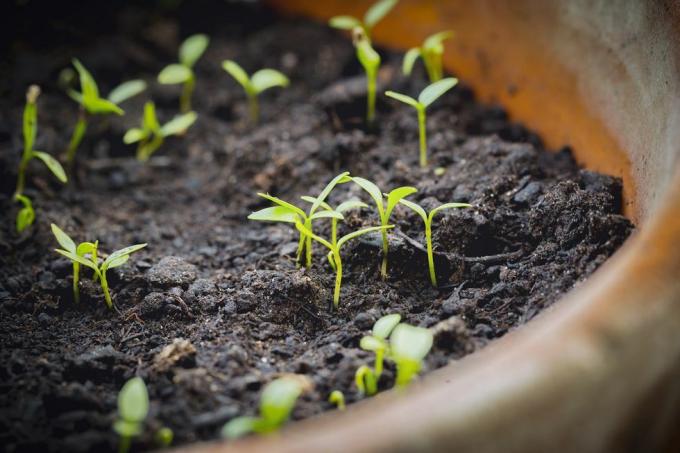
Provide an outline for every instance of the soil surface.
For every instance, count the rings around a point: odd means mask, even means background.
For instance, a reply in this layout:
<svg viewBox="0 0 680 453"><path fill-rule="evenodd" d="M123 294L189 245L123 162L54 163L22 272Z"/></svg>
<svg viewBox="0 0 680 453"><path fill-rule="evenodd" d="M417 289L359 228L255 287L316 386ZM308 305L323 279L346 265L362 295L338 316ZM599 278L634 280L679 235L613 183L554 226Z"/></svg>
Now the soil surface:
<svg viewBox="0 0 680 453"><path fill-rule="evenodd" d="M331 390L342 390L350 403L360 399L352 380L358 366L373 362L357 345L380 316L399 312L407 323L435 329L435 345L427 358L424 372L445 366L523 324L585 280L624 242L634 228L621 214L621 180L580 169L568 149L547 153L536 135L509 121L502 109L478 104L463 83L432 105L428 117L430 169L419 169L416 112L379 95L376 129L364 129L365 86L348 37L321 25L274 15L258 5L213 2L194 9L183 3L178 10L132 6L119 11L105 5L94 14L102 19L81 29L68 20L44 25L62 31L52 41L40 35L18 39L10 53L10 70L2 76L0 123L0 404L0 443L6 451L111 451L118 445L111 426L116 416L116 394L126 380L137 374L146 381L152 404L145 435L135 441L136 450L154 449L153 432L163 425L175 431L175 445L216 438L222 425L236 415L255 414L262 386L283 373L304 374L312 384L293 411L296 420L333 409L326 401ZM385 191L406 184L419 188L410 199L429 209L447 201L470 202L474 208L443 211L435 220L434 237L440 289L429 285L421 219L401 206L394 210L387 281L379 278L380 242L376 235L349 242L343 250L344 278L339 311L329 311L334 276L318 244L312 270L296 268L297 233L290 225L247 222L246 215L269 204L255 195L265 191L298 204L301 195L316 195L333 176L345 170L373 181ZM34 200L37 222L25 235L15 234L13 193L20 150L23 93L29 83L40 83L38 149L59 155L66 147L78 108L54 83L74 55L91 70L104 93L123 80L141 77L151 82L148 92L123 104L127 114L120 118L93 118L79 153L72 184L64 188L36 163L30 166L27 194ZM134 159L135 148L121 143L125 130L139 123L144 100L155 99L162 122L176 114L179 88L154 83L157 72L175 59L179 41L192 32L208 32L213 41L198 65L194 107L200 118L182 139L169 139L145 166ZM124 266L108 272L116 310L107 310L98 285L84 272L79 305L71 297L71 264L52 251L57 245L48 225L54 221L78 242L98 240L106 253L141 241L150 244ZM263 67L277 68L291 76L291 87L261 96L262 122L251 127L242 90L219 66L226 57L237 60L250 72ZM420 65L411 79L400 76L401 54L384 50L380 86L415 95L427 84ZM350 213L340 228L342 234L378 222L373 208ZM331 205L353 197L370 201L358 186L348 182L332 192ZM388 365L379 388L391 388L395 369ZM318 222L318 232L329 235L329 226Z"/></svg>

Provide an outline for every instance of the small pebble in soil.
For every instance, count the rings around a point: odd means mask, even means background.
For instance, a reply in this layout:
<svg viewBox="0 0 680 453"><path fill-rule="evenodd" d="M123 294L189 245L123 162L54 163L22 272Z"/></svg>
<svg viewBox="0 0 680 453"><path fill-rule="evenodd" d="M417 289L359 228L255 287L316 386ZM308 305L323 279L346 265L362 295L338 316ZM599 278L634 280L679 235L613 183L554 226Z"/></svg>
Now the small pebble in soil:
<svg viewBox="0 0 680 453"><path fill-rule="evenodd" d="M146 278L149 283L154 286L166 287L177 286L186 286L193 282L197 277L197 270L196 266L190 263L186 262L183 258L175 256L165 256L157 264L153 265L146 274Z"/></svg>

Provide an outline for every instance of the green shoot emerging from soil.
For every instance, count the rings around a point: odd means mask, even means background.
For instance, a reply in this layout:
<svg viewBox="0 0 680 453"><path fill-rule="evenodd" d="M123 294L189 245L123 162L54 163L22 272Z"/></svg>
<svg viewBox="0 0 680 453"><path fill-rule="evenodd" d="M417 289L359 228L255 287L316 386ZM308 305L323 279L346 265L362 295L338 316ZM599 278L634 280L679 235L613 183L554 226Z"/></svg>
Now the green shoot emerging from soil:
<svg viewBox="0 0 680 453"><path fill-rule="evenodd" d="M394 7L397 4L398 0L380 0L372 5L365 13L362 21L357 18L348 15L334 16L329 21L330 26L338 29L347 30L352 30L358 27L362 29L366 35L370 39L372 28L389 13Z"/></svg>
<svg viewBox="0 0 680 453"><path fill-rule="evenodd" d="M333 390L330 394L328 400L331 404L334 404L337 408L339 410L345 410L346 407L344 394L339 390Z"/></svg>
<svg viewBox="0 0 680 453"><path fill-rule="evenodd" d="M257 71L250 77L247 74L235 61L229 60L224 60L222 64L223 69L231 75L243 88L248 99L250 119L252 123L257 123L260 117L258 98L259 94L268 89L275 87L279 87L286 88L289 84L289 79L282 73L273 69L261 69Z"/></svg>
<svg viewBox="0 0 680 453"><path fill-rule="evenodd" d="M293 377L282 377L271 382L264 389L260 400L259 417L243 416L235 418L225 424L222 430L222 437L229 439L238 438L250 433L268 433L278 430L289 418L298 398L304 390L304 386L300 379Z"/></svg>
<svg viewBox="0 0 680 453"><path fill-rule="evenodd" d="M367 79L367 112L366 119L369 126L373 124L375 117L376 94L377 76L381 61L380 55L374 50L368 38L362 28L358 27L353 30L353 42L356 49L357 58L365 70Z"/></svg>
<svg viewBox="0 0 680 453"><path fill-rule="evenodd" d="M18 232L22 232L35 221L35 213L33 209L31 200L23 193L25 188L26 172L29 162L35 158L40 159L61 183L67 183L67 178L65 172L60 163L50 155L41 151L34 150L34 146L37 134L37 99L40 93L40 88L36 85L31 85L28 90L26 96L26 103L23 118L23 129L24 147L21 160L19 165L16 188L14 194L14 200L22 204L22 208L18 213L16 220L16 227Z"/></svg>
<svg viewBox="0 0 680 453"><path fill-rule="evenodd" d="M175 117L174 119L161 126L156 116L155 105L152 101L148 101L145 105L141 128L133 128L127 131L123 139L125 144L139 143L137 150L137 159L142 162L147 161L151 156L163 143L166 137L174 135L182 135L197 120L197 114L194 112L185 113Z"/></svg>
<svg viewBox="0 0 680 453"><path fill-rule="evenodd" d="M119 453L127 453L130 448L132 438L140 435L143 430L143 424L148 414L149 408L149 399L147 389L143 380L138 377L134 377L126 382L118 395L118 419L114 422L113 429L120 435Z"/></svg>
<svg viewBox="0 0 680 453"><path fill-rule="evenodd" d="M158 76L158 82L162 84L182 84L182 92L180 98L180 112L187 113L191 111L191 99L193 91L195 87L195 76L193 68L195 64L205 51L209 44L209 37L203 34L197 34L189 37L180 45L179 54L179 63L170 64L161 71Z"/></svg>
<svg viewBox="0 0 680 453"><path fill-rule="evenodd" d="M122 102L144 91L147 84L141 80L134 80L125 82L112 90L107 98L100 97L97 84L89 71L77 59L73 59L73 64L78 73L81 87L81 92L68 88L68 95L80 105L79 117L73 132L67 151L66 159L69 164L73 162L77 149L81 142L87 128L88 115L105 115L110 114L123 115L124 111L117 105Z"/></svg>
<svg viewBox="0 0 680 453"><path fill-rule="evenodd" d="M429 272L432 285L435 287L437 286L436 273L434 263L432 237L432 222L435 214L445 209L471 207L472 205L465 203L446 203L435 208L428 214L423 208L415 203L408 200L400 200L400 203L417 213L423 220L425 228L425 235L426 241Z"/></svg>
<svg viewBox="0 0 680 453"><path fill-rule="evenodd" d="M433 343L433 336L429 329L417 327L402 323L395 327L390 337L390 357L397 365L396 387L404 387L410 383L421 369L423 360L430 350Z"/></svg>
<svg viewBox="0 0 680 453"><path fill-rule="evenodd" d="M414 65L417 59L421 57L425 66L430 82L433 83L442 79L443 75L443 68L442 59L444 51L443 41L454 36L452 31L446 31L437 33L426 38L422 45L419 47L412 48L405 54L402 67L403 73L407 76L411 74Z"/></svg>
<svg viewBox="0 0 680 453"><path fill-rule="evenodd" d="M363 178L355 177L351 179L365 190L375 202L382 227L387 225L393 210L399 201L405 197L417 192L417 188L406 186L397 188L386 194L387 198L386 202L380 189L373 183ZM383 257L381 265L381 275L384 280L387 276L387 260L389 244L388 240L387 231L383 228L382 233Z"/></svg>
<svg viewBox="0 0 680 453"><path fill-rule="evenodd" d="M72 239L55 224L51 224L51 229L59 245L65 250L80 257L84 258L89 254L89 260L95 263L98 262L97 255L98 242L93 243L89 242L84 242L77 245L75 243ZM79 285L80 263L77 261L73 261L73 292L74 300L77 304L80 300L79 289ZM95 272L95 278L97 278L97 274Z"/></svg>
<svg viewBox="0 0 680 453"><path fill-rule="evenodd" d="M156 445L161 448L168 448L172 444L174 437L174 433L171 428L164 426L157 430L154 436L154 440Z"/></svg>
<svg viewBox="0 0 680 453"><path fill-rule="evenodd" d="M73 262L83 265L92 269L99 280L103 291L108 308L113 308L113 306L109 290L106 272L110 269L121 266L127 262L131 254L147 246L147 243L130 246L116 251L112 253L99 265L96 255L88 257L79 255L68 249L56 249L55 251L68 258Z"/></svg>
<svg viewBox="0 0 680 453"><path fill-rule="evenodd" d="M454 78L446 78L432 84L422 90L417 100L409 96L391 91L387 91L385 94L390 97L409 105L416 109L418 116L420 143L420 166L423 167L427 166L427 152L426 129L426 108L441 96L457 84L458 80Z"/></svg>
<svg viewBox="0 0 680 453"><path fill-rule="evenodd" d="M362 350L375 352L375 361L373 369L365 365L361 366L357 371L355 377L355 381L361 393L370 396L377 392L377 383L382 374L385 356L389 350L387 339L393 330L401 320L401 315L397 314L392 314L381 317L374 325L371 335L364 336L359 343Z"/></svg>

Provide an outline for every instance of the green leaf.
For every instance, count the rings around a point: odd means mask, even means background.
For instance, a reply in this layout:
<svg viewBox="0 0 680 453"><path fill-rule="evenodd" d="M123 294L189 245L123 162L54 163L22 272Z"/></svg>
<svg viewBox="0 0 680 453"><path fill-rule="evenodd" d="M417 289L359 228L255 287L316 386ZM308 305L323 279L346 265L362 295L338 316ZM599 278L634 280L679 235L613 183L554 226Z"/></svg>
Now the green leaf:
<svg viewBox="0 0 680 453"><path fill-rule="evenodd" d="M368 74L372 74L376 71L380 64L381 60L380 56L373 48L370 43L367 39L361 39L356 45L357 52L357 56L360 62L365 69Z"/></svg>
<svg viewBox="0 0 680 453"><path fill-rule="evenodd" d="M372 182L360 177L353 177L352 180L368 193L374 201L379 212L379 215L382 219L384 211L383 199L383 195L379 188Z"/></svg>
<svg viewBox="0 0 680 453"><path fill-rule="evenodd" d="M392 8L397 4L398 0L381 0L372 5L367 11L364 16L364 22L368 28L372 28L389 13Z"/></svg>
<svg viewBox="0 0 680 453"><path fill-rule="evenodd" d="M174 432L168 427L164 426L159 429L155 432L154 439L157 444L165 449L171 445L174 438Z"/></svg>
<svg viewBox="0 0 680 453"><path fill-rule="evenodd" d="M180 64L170 64L163 69L159 74L157 79L159 83L164 84L178 84L183 83L190 79L194 75L191 69L187 67Z"/></svg>
<svg viewBox="0 0 680 453"><path fill-rule="evenodd" d="M372 330L373 336L383 340L388 338L393 329L398 325L401 320L401 314L391 314L382 317L375 323Z"/></svg>
<svg viewBox="0 0 680 453"><path fill-rule="evenodd" d="M132 423L141 423L146 419L149 408L149 400L146 386L143 380L138 377L134 377L126 382L118 395L118 413L120 418L125 421Z"/></svg>
<svg viewBox="0 0 680 453"><path fill-rule="evenodd" d="M371 368L366 365L361 365L357 370L355 374L355 383L360 393L371 396L377 392L377 382L375 374Z"/></svg>
<svg viewBox="0 0 680 453"><path fill-rule="evenodd" d="M375 352L381 350L385 350L386 346L385 342L378 338L374 336L363 336L360 341L360 348L366 351L370 351Z"/></svg>
<svg viewBox="0 0 680 453"><path fill-rule="evenodd" d="M361 27L361 22L356 18L351 16L345 15L337 16L332 17L329 21L329 25L334 28L346 30L351 30L356 27Z"/></svg>
<svg viewBox="0 0 680 453"><path fill-rule="evenodd" d="M73 253L77 253L77 247L75 243L64 231L59 228L56 224L52 223L51 225L51 229L60 246L67 251Z"/></svg>
<svg viewBox="0 0 680 453"><path fill-rule="evenodd" d="M467 203L445 203L434 209L430 212L429 217L430 221L431 221L435 214L440 211L446 209L447 209L471 207L473 206Z"/></svg>
<svg viewBox="0 0 680 453"><path fill-rule="evenodd" d="M112 113L121 116L125 113L120 107L108 100L99 98L97 99L92 99L90 100L84 99L84 105L87 111L91 114L107 114Z"/></svg>
<svg viewBox="0 0 680 453"><path fill-rule="evenodd" d="M310 215L314 213L318 208L326 199L335 186L342 183L345 183L351 180L349 177L350 172L342 172L331 180L318 196L309 211Z"/></svg>
<svg viewBox="0 0 680 453"><path fill-rule="evenodd" d="M300 222L296 221L295 225L298 230L304 236L308 236L315 240L333 252L336 248L332 244L326 240L315 234L307 228Z"/></svg>
<svg viewBox="0 0 680 453"><path fill-rule="evenodd" d="M32 151L37 133L37 107L36 103L40 90L37 85L31 85L27 91L26 97L27 101L24 109L23 120L23 125L24 147L26 153Z"/></svg>
<svg viewBox="0 0 680 453"><path fill-rule="evenodd" d="M431 349L433 342L433 336L429 329L417 327L406 324L400 324L394 328L390 337L391 353L395 358L412 360L420 363L425 357Z"/></svg>
<svg viewBox="0 0 680 453"><path fill-rule="evenodd" d="M91 260L68 251L59 249L55 249L56 252L68 258L72 261L81 264L94 270L97 275L101 275L100 270L96 263Z"/></svg>
<svg viewBox="0 0 680 453"><path fill-rule="evenodd" d="M249 77L247 74L239 64L232 60L223 60L222 65L223 69L227 72L249 93L253 88Z"/></svg>
<svg viewBox="0 0 680 453"><path fill-rule="evenodd" d="M273 206L251 213L248 217L249 220L262 221L281 222L294 223L299 220L299 216L295 211L283 206Z"/></svg>
<svg viewBox="0 0 680 453"><path fill-rule="evenodd" d="M367 204L359 200L353 200L348 200L342 203L336 207L335 211L341 213L356 209L367 208L368 206Z"/></svg>
<svg viewBox="0 0 680 453"><path fill-rule="evenodd" d="M255 431L257 425L260 419L256 417L243 416L234 418L224 425L221 431L221 437L228 439L237 439Z"/></svg>
<svg viewBox="0 0 680 453"><path fill-rule="evenodd" d="M409 76L412 72L412 70L417 59L420 57L421 53L420 48L412 48L408 50L404 56L402 67L402 71L404 75Z"/></svg>
<svg viewBox="0 0 680 453"><path fill-rule="evenodd" d="M310 196L304 195L300 197L302 200L307 202L313 204L318 200L316 199L318 198ZM324 209L332 211L333 209L329 204L324 201L320 203L320 207Z"/></svg>
<svg viewBox="0 0 680 453"><path fill-rule="evenodd" d="M282 73L273 69L261 69L254 73L251 78L251 84L255 91L258 94L272 87L285 87L289 85L289 79Z"/></svg>
<svg viewBox="0 0 680 453"><path fill-rule="evenodd" d="M415 187L407 186L403 186L405 187L400 187L393 190L387 195L387 200L386 217L388 220L392 211L399 201L400 200L418 191Z"/></svg>
<svg viewBox="0 0 680 453"><path fill-rule="evenodd" d="M98 247L98 243L84 242L77 245L76 254L80 256L85 256L86 254L90 254L93 256L95 256ZM91 261L95 262L93 257Z"/></svg>
<svg viewBox="0 0 680 453"><path fill-rule="evenodd" d="M453 31L447 30L449 31L444 31L436 33L428 37L423 43L423 48L427 50L435 49L441 46L444 40L452 38L454 35Z"/></svg>
<svg viewBox="0 0 680 453"><path fill-rule="evenodd" d="M386 226L368 227L348 234L344 236L338 240L337 245L338 249L346 242L353 239L365 234L372 232L383 230L390 229L394 227L393 225L388 225Z"/></svg>
<svg viewBox="0 0 680 453"><path fill-rule="evenodd" d="M16 228L19 233L23 232L27 228L32 225L35 219L35 212L32 206L31 200L27 196L23 195L17 195L16 200L22 203L23 207L18 213L16 219Z"/></svg>
<svg viewBox="0 0 680 453"><path fill-rule="evenodd" d="M143 125L144 129L146 129L155 133L160 130L160 125L157 118L156 114L155 105L152 101L149 101L144 104Z"/></svg>
<svg viewBox="0 0 680 453"><path fill-rule="evenodd" d="M139 436L142 432L142 427L140 423L136 423L118 419L114 423L113 428L120 436L129 438Z"/></svg>
<svg viewBox="0 0 680 453"><path fill-rule="evenodd" d="M415 203L405 199L400 199L399 203L409 208L418 214L423 220L426 224L428 221L428 216L425 210L420 206Z"/></svg>
<svg viewBox="0 0 680 453"><path fill-rule="evenodd" d="M314 220L324 218L333 218L339 220L344 220L344 216L338 212L337 211L329 210L323 210L325 211L321 211L314 213L311 217L310 215L310 219Z"/></svg>
<svg viewBox="0 0 680 453"><path fill-rule="evenodd" d="M161 127L160 132L163 137L166 137L172 135L178 135L183 133L196 121L198 116L195 112L191 111L177 116L173 119Z"/></svg>
<svg viewBox="0 0 680 453"><path fill-rule="evenodd" d="M458 83L458 79L454 78L445 78L434 83L425 88L420 94L417 100L426 108L446 92L452 88Z"/></svg>
<svg viewBox="0 0 680 453"><path fill-rule="evenodd" d="M283 377L275 380L266 386L262 394L260 402L260 415L271 424L275 426L279 426L287 420L294 407L297 400L303 390L301 383L296 379Z"/></svg>
<svg viewBox="0 0 680 453"><path fill-rule="evenodd" d="M187 38L181 45L179 51L179 62L188 67L193 67L197 60L203 55L209 44L209 39L207 35L203 34L196 34Z"/></svg>
<svg viewBox="0 0 680 453"><path fill-rule="evenodd" d="M112 260L108 263L107 270L110 269L121 266L126 263L129 259L130 255L124 255L116 258Z"/></svg>
<svg viewBox="0 0 680 453"><path fill-rule="evenodd" d="M80 80L83 104L86 104L95 100L99 99L99 93L97 85L94 79L88 70L81 64L79 60L74 58L72 62L78 73Z"/></svg>
<svg viewBox="0 0 680 453"><path fill-rule="evenodd" d="M79 104L83 105L83 95L79 92L73 89L67 89L66 94L72 99Z"/></svg>
<svg viewBox="0 0 680 453"><path fill-rule="evenodd" d="M415 108L419 108L420 106L419 102L411 97L403 94L392 91L385 91L385 95Z"/></svg>
<svg viewBox="0 0 680 453"><path fill-rule="evenodd" d="M307 217L305 212L296 206L281 199L277 197L272 196L268 194L258 193L257 195L270 201L280 206L285 207L299 215L304 221Z"/></svg>
<svg viewBox="0 0 680 453"><path fill-rule="evenodd" d="M117 261L120 257L128 255L140 250L147 246L146 242L141 244L137 244L123 248L114 252L108 256L101 266L101 270L104 271L108 269L112 263Z"/></svg>
<svg viewBox="0 0 680 453"><path fill-rule="evenodd" d="M145 139L149 136L150 132L139 128L131 128L124 134L123 140L125 144L131 144Z"/></svg>
<svg viewBox="0 0 680 453"><path fill-rule="evenodd" d="M32 154L43 162L61 183L67 183L67 177L65 172L61 164L55 159L50 155L44 152L38 151L33 151Z"/></svg>
<svg viewBox="0 0 680 453"><path fill-rule="evenodd" d="M108 100L115 104L118 104L135 96L139 94L145 90L147 86L146 82L142 80L132 80L123 83L114 88L108 95Z"/></svg>

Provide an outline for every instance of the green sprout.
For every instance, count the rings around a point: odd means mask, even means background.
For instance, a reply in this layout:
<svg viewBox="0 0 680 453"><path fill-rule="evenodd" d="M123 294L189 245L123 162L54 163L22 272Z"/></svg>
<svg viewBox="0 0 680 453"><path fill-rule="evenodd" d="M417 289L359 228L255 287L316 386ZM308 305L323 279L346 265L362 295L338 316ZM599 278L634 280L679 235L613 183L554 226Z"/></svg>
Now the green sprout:
<svg viewBox="0 0 680 453"><path fill-rule="evenodd" d="M389 351L389 347L387 340L393 330L401 320L401 315L397 314L392 314L381 317L374 325L371 335L364 336L360 341L360 345L361 349L375 353L375 360L373 369L365 365L360 366L355 375L355 382L361 393L370 396L377 392L377 383L383 371L384 361L385 356Z"/></svg>
<svg viewBox="0 0 680 453"><path fill-rule="evenodd" d="M154 440L157 446L161 448L165 448L169 447L172 443L174 438L174 433L171 428L164 426L157 430L154 436Z"/></svg>
<svg viewBox="0 0 680 453"><path fill-rule="evenodd" d="M400 187L393 190L388 194L386 203L380 190L375 184L363 178L353 176L352 180L368 193L375 203L378 211L380 222L383 227L387 225L393 210L401 199L417 192L416 188L408 186ZM389 244L386 229L382 229L382 235L383 257L381 265L381 275L384 280L387 276L387 260Z"/></svg>
<svg viewBox="0 0 680 453"><path fill-rule="evenodd" d="M132 128L128 130L124 136L123 140L125 144L139 143L137 150L137 159L142 162L147 161L151 156L163 143L166 137L174 135L182 135L197 120L197 114L194 112L185 113L175 117L174 119L161 126L156 116L155 105L151 100L145 104L141 128Z"/></svg>
<svg viewBox="0 0 680 453"><path fill-rule="evenodd" d="M391 91L384 93L388 96L413 107L417 110L419 127L420 143L420 166L423 167L427 166L427 152L426 129L426 108L446 92L455 86L459 81L455 78L446 78L433 83L421 91L417 100L409 96Z"/></svg>
<svg viewBox="0 0 680 453"><path fill-rule="evenodd" d="M41 151L34 150L34 146L37 134L37 99L40 93L40 88L36 85L32 85L27 89L26 100L23 117L23 129L24 147L18 171L17 182L16 188L14 194L14 200L23 205L16 218L16 228L18 232L22 232L35 221L35 213L31 201L27 196L23 194L25 188L26 176L26 171L31 160L35 158L40 159L61 183L67 183L67 178L65 172L60 163L49 154Z"/></svg>
<svg viewBox="0 0 680 453"><path fill-rule="evenodd" d="M395 363L397 367L396 387L404 387L410 383L421 369L423 360L430 350L433 344L433 335L429 329L417 327L402 323L395 327L390 337L390 357Z"/></svg>
<svg viewBox="0 0 680 453"><path fill-rule="evenodd" d="M248 99L250 119L252 123L257 123L260 115L259 110L258 96L265 90L275 87L280 87L285 88L290 84L289 79L282 73L273 69L261 69L255 72L250 78L244 69L233 60L223 60L222 65L223 69L231 75L243 88Z"/></svg>
<svg viewBox="0 0 680 453"><path fill-rule="evenodd" d="M399 0L380 0L372 5L365 13L362 21L359 19L348 15L334 16L329 21L329 25L334 28L345 30L352 30L358 27L362 29L366 35L370 39L372 28L380 21L392 10Z"/></svg>
<svg viewBox="0 0 680 453"><path fill-rule="evenodd" d="M206 50L209 43L209 37L203 34L197 34L189 37L180 45L179 54L179 63L170 64L161 71L158 76L158 82L162 84L183 84L182 91L180 98L180 112L187 113L191 111L191 99L193 91L195 87L195 75L193 69L194 65Z"/></svg>
<svg viewBox="0 0 680 453"><path fill-rule="evenodd" d="M88 115L103 115L110 114L123 115L124 111L117 105L144 91L147 84L141 80L134 80L123 83L112 90L107 98L100 98L98 87L91 73L77 59L73 59L73 64L79 75L81 92L71 89L67 91L68 95L80 105L79 116L67 149L66 159L69 164L73 162L77 150L87 129Z"/></svg>
<svg viewBox="0 0 680 453"><path fill-rule="evenodd" d="M149 399L147 389L143 380L139 377L134 377L126 382L118 395L118 419L114 422L113 429L120 435L119 453L127 453L130 448L132 438L141 435L143 428L143 424L148 414L149 408Z"/></svg>
<svg viewBox="0 0 680 453"><path fill-rule="evenodd" d="M434 287L437 287L436 273L434 263L432 237L432 222L435 214L445 209L471 207L472 205L465 203L446 203L435 208L428 213L419 205L411 201L402 199L400 203L409 208L419 215L423 220L425 227L425 233L429 271L431 282Z"/></svg>
<svg viewBox="0 0 680 453"><path fill-rule="evenodd" d="M331 217L335 215L326 211L317 211L322 205L334 187L338 184L349 182L351 179L348 172L343 172L331 180L312 204L308 212L288 202L268 194L258 193L259 196L268 200L277 205L251 213L248 217L249 220L290 223L294 224L299 221L304 224L305 228L310 231L313 231L313 221L318 219ZM312 259L312 238L300 233L297 252L297 262L301 265L303 252L306 252L305 266L311 269Z"/></svg>
<svg viewBox="0 0 680 453"><path fill-rule="evenodd" d="M370 367L366 365L361 365L357 370L355 374L355 383L361 394L364 395L371 396L377 393L378 388L377 385L377 379L374 372Z"/></svg>
<svg viewBox="0 0 680 453"><path fill-rule="evenodd" d="M333 390L330 394L328 400L330 403L336 405L337 409L343 411L341 410L345 410L346 406L344 394L339 390Z"/></svg>
<svg viewBox="0 0 680 453"><path fill-rule="evenodd" d="M425 66L431 84L443 79L443 68L442 59L444 51L443 41L454 36L452 31L444 31L432 35L425 39L421 46L409 49L404 57L402 68L404 75L410 75L417 59L421 57Z"/></svg>
<svg viewBox="0 0 680 453"><path fill-rule="evenodd" d="M104 294L106 303L109 309L113 307L106 274L107 270L123 265L127 262L131 254L145 247L147 243L133 245L116 251L112 253L99 265L98 260L96 255L88 257L84 256L80 256L77 252L77 247L75 252L66 247L59 241L65 249L55 249L56 252L68 258L75 263L78 263L92 269L99 280L102 290Z"/></svg>
<svg viewBox="0 0 680 453"><path fill-rule="evenodd" d="M362 201L353 199L343 202L334 209L326 202L321 202L321 207L327 211L333 211L342 214L351 210L365 208L369 206ZM337 226L339 218L330 214L331 221L331 243L337 245ZM308 196L302 196L301 199L313 204L317 201L317 198Z"/></svg>
<svg viewBox="0 0 680 453"><path fill-rule="evenodd" d="M59 245L65 250L80 257L84 258L88 255L90 255L90 260L95 263L98 261L97 256L98 242L84 242L77 245L75 243L67 234L52 222L51 229ZM79 287L80 262L76 261L73 261L73 292L74 300L77 304L80 300ZM95 279L97 278L97 274L95 272Z"/></svg>
<svg viewBox="0 0 680 453"><path fill-rule="evenodd" d="M305 388L300 380L293 377L283 377L270 382L264 389L260 400L259 417L243 416L235 418L224 425L221 432L223 437L229 439L235 439L253 432L261 434L276 431L288 420L298 398Z"/></svg>
<svg viewBox="0 0 680 453"><path fill-rule="evenodd" d="M367 113L366 118L369 126L373 124L375 117L376 94L377 76L381 61L380 55L374 50L368 38L362 28L357 27L353 31L353 42L356 49L357 58L365 70L367 79Z"/></svg>

